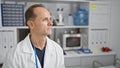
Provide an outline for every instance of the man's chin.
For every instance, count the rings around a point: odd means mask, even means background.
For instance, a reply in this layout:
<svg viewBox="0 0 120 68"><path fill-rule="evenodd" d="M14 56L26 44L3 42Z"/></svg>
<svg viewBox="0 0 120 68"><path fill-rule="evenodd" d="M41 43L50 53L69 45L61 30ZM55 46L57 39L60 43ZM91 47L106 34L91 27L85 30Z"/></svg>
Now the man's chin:
<svg viewBox="0 0 120 68"><path fill-rule="evenodd" d="M48 34L47 32L47 35L51 35L52 33L53 32L49 32Z"/></svg>

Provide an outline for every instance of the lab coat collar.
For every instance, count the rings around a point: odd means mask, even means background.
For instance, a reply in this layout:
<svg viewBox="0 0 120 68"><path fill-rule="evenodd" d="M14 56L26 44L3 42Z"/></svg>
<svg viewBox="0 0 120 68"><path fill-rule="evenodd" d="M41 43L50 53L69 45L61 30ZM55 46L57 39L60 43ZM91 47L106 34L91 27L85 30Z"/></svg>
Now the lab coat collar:
<svg viewBox="0 0 120 68"><path fill-rule="evenodd" d="M31 43L29 35L30 37L30 35L29 33L25 39L24 38L23 46L24 44L23 48L23 52L28 53L34 53Z"/></svg>
<svg viewBox="0 0 120 68"><path fill-rule="evenodd" d="M30 53L34 53L33 49L29 35L30 37L30 35L29 33L26 38L24 40L23 46L24 45L22 49L23 49L23 52ZM48 52L49 50L53 49L51 45L52 45L52 42L49 41L51 41L47 36L46 39L47 37L47 41L46 48Z"/></svg>
<svg viewBox="0 0 120 68"><path fill-rule="evenodd" d="M47 40L46 49L45 53L44 62L44 68L49 68L49 65L52 60L49 59L53 57L51 56L55 55L53 54L54 50L53 51L54 47L53 48L52 44L51 40L47 37L46 36ZM28 34L26 38L24 40L23 52L31 54L31 59L33 62L34 64L35 62L35 61L34 58L35 60L34 55L34 51L31 44L30 37L29 38L30 34ZM40 63L39 63L38 67L39 65L39 68L41 68Z"/></svg>

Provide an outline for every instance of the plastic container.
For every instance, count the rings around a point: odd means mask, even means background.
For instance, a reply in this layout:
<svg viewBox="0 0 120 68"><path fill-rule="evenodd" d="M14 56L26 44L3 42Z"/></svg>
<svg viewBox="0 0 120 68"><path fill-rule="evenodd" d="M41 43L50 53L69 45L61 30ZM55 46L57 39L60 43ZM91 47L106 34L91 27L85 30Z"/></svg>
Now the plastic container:
<svg viewBox="0 0 120 68"><path fill-rule="evenodd" d="M88 25L88 11L84 8L80 8L74 13L73 17L74 21L74 25Z"/></svg>
<svg viewBox="0 0 120 68"><path fill-rule="evenodd" d="M73 18L72 14L69 14L68 17L68 23L67 21L68 24L66 25L71 26L73 25Z"/></svg>

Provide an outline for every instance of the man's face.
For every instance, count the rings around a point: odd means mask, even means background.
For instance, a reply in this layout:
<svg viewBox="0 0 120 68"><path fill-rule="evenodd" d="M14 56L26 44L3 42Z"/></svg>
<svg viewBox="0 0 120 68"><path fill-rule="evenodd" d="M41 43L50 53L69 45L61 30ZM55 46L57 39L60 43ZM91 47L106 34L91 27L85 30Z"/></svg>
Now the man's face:
<svg viewBox="0 0 120 68"><path fill-rule="evenodd" d="M40 7L36 7L38 8L34 8L34 14L37 16L33 22L34 27L33 28L32 30L34 30L32 31L38 35L50 35L52 33L52 29L51 28L53 24L53 22L51 20L51 16L48 10L44 8Z"/></svg>

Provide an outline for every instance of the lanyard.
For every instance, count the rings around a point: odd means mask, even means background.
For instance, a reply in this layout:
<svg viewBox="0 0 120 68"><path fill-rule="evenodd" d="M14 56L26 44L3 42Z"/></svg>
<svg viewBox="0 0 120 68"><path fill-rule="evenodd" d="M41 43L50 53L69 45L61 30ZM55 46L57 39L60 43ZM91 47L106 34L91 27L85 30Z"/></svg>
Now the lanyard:
<svg viewBox="0 0 120 68"><path fill-rule="evenodd" d="M34 46L34 54L35 58L36 68L38 68L37 56L36 53L36 48Z"/></svg>
<svg viewBox="0 0 120 68"><path fill-rule="evenodd" d="M38 68L38 64L37 59L36 49L32 43L31 41L30 41L32 45L33 49L34 47L34 52L35 60L36 68Z"/></svg>

